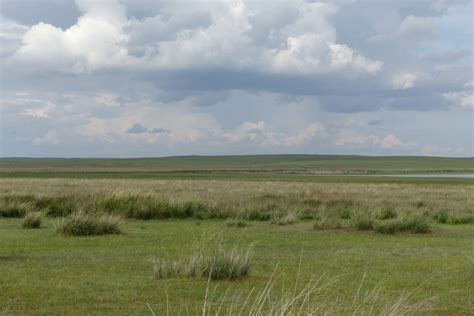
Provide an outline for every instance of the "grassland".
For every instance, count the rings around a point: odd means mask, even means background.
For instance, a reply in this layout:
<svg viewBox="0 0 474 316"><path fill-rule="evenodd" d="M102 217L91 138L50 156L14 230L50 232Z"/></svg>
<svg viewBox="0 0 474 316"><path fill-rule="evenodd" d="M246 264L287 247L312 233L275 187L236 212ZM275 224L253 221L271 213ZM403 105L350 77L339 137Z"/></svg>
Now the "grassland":
<svg viewBox="0 0 474 316"><path fill-rule="evenodd" d="M307 172L289 173L270 168L266 171L250 170L203 170L160 171L146 172L135 169L91 169L87 167L72 169L73 165L52 174L38 165L26 172L24 167L1 167L0 202L0 311L6 314L92 314L193 314L238 314L243 305L242 314L404 314L469 315L474 309L474 181L470 179L413 179L347 175L315 176ZM176 266L204 253L203 262L214 262L207 256L223 245L228 248L251 249L252 261L246 261L245 274L230 280L208 280L206 276L213 264L189 277L184 273L174 273ZM77 236L64 232L61 225L81 221L81 216L104 232L101 225L111 218L113 235ZM413 170L468 170L469 164L445 163L435 166L426 163ZM157 276L157 261L162 272ZM356 171L354 164L346 170ZM84 230L89 234L95 234L95 230ZM391 165L385 171L397 169Z"/></svg>
<svg viewBox="0 0 474 316"><path fill-rule="evenodd" d="M137 173L144 172L215 171L235 171L276 172L325 173L381 173L394 172L398 173L407 172L467 172L474 173L474 158L417 157L391 157L316 155L248 155L246 156L194 156L151 158L117 159L30 159L6 158L0 159L0 172L51 172L55 173L66 172L100 172L104 173L111 172L132 172Z"/></svg>

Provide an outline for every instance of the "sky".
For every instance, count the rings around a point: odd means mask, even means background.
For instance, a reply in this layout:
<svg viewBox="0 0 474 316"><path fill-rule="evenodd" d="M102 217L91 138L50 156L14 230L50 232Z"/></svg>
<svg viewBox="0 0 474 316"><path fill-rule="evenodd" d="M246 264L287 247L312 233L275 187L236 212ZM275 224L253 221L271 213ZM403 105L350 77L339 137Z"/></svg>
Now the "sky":
<svg viewBox="0 0 474 316"><path fill-rule="evenodd" d="M324 154L474 156L473 5L471 0L337 0L317 1L295 0L250 1L62 0L0 0L0 53L1 65L0 92L0 157L140 157L184 155L269 154L287 153Z"/></svg>

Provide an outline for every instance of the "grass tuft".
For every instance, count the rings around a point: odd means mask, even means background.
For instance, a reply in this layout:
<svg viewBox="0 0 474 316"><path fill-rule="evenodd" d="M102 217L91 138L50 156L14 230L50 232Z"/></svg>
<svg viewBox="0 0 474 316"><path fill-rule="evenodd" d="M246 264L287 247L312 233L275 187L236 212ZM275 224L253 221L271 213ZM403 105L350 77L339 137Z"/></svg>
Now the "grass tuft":
<svg viewBox="0 0 474 316"><path fill-rule="evenodd" d="M272 220L272 223L283 226L286 225L294 224L298 222L298 217L296 214L292 213L287 213L287 214L280 216L279 216Z"/></svg>
<svg viewBox="0 0 474 316"><path fill-rule="evenodd" d="M117 234L121 233L120 226L122 222L121 218L117 216L109 214L104 214L100 215L94 214L87 214L83 212L77 212L72 214L70 218L59 221L56 228L58 232L65 235L78 236L90 236L94 235Z"/></svg>
<svg viewBox="0 0 474 316"><path fill-rule="evenodd" d="M155 279L175 278L186 277L191 278L199 275L212 281L223 280L233 280L240 279L248 275L251 269L253 256L251 252L251 246L247 250L239 249L235 246L231 248L225 248L221 243L206 251L200 251L188 260L164 260L154 259L153 270Z"/></svg>
<svg viewBox="0 0 474 316"><path fill-rule="evenodd" d="M212 249L208 254L203 257L201 268L201 273L203 277L208 277L211 281L222 280L234 280L242 278L249 275L252 264L252 256L250 247L246 250L242 250L235 247L227 249L220 243L218 246Z"/></svg>
<svg viewBox="0 0 474 316"><path fill-rule="evenodd" d="M313 226L314 229L338 229L342 228L342 221L338 218L330 216L323 216L323 217L315 222Z"/></svg>
<svg viewBox="0 0 474 316"><path fill-rule="evenodd" d="M31 213L27 213L23 220L22 225L23 228L34 229L40 228L42 221L42 213L40 212L29 212Z"/></svg>
<svg viewBox="0 0 474 316"><path fill-rule="evenodd" d="M398 220L394 220L378 223L374 226L374 230L379 233L388 234L394 234L400 232L423 233L428 233L430 230L429 220L425 217L419 216L411 216Z"/></svg>
<svg viewBox="0 0 474 316"><path fill-rule="evenodd" d="M381 210L379 214L377 215L377 219L384 220L393 219L397 217L397 212L392 208L388 208Z"/></svg>
<svg viewBox="0 0 474 316"><path fill-rule="evenodd" d="M353 220L353 226L359 230L372 230L374 227L375 221L371 218L367 216L361 216Z"/></svg>

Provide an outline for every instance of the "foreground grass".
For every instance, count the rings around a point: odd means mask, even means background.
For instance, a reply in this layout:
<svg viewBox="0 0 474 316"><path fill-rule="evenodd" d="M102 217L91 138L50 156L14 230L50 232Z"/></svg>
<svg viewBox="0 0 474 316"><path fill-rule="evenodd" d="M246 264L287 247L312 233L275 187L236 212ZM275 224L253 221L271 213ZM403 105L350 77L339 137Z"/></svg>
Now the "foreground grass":
<svg viewBox="0 0 474 316"><path fill-rule="evenodd" d="M296 276L303 287L313 278L322 278L319 284L331 284L314 297L319 306L334 313L343 313L351 310L356 292L361 298L378 287L382 289L379 296L380 304L390 304L411 291L418 288L407 300L414 303L433 297L426 307L431 314L467 314L474 309L472 294L474 290L474 271L468 258L474 258L472 225L451 225L436 224L431 233L423 235L414 234L384 235L347 228L342 230L313 230L311 221L284 226L274 225L269 222L254 222L246 228L228 227L225 221L206 220L128 221L122 225L123 234L117 235L86 237L68 237L55 233L54 219L45 218L43 229L27 230L21 228L22 219L4 218L0 221L0 263L2 270L0 277L0 310L6 313L21 314L150 314L150 307L156 314L185 312L201 314L207 291L209 309L214 310L228 291L228 300L224 300L227 309L234 295L245 297L253 289L260 294L273 274L273 292L278 293L292 288ZM213 282L209 285L205 277L157 279L153 276L153 259L160 258L186 259L195 254L196 243L204 244L217 240L228 245L253 245L253 263L250 275L241 280Z"/></svg>

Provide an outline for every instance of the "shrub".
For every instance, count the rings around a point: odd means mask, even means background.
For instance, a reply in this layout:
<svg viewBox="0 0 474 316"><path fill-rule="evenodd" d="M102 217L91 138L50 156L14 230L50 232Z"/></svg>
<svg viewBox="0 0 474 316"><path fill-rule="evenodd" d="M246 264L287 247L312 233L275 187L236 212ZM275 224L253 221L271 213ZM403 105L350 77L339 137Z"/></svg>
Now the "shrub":
<svg viewBox="0 0 474 316"><path fill-rule="evenodd" d="M342 228L342 224L341 220L335 217L325 216L315 222L313 226L313 228L318 229L338 229Z"/></svg>
<svg viewBox="0 0 474 316"><path fill-rule="evenodd" d="M28 212L24 218L22 225L23 228L32 228L30 229L40 228L42 221L42 216L41 212Z"/></svg>
<svg viewBox="0 0 474 316"><path fill-rule="evenodd" d="M371 218L367 216L361 216L353 221L353 226L359 230L372 230L374 226L374 220Z"/></svg>
<svg viewBox="0 0 474 316"><path fill-rule="evenodd" d="M225 249L222 245L218 245L216 248L212 249L210 253L203 257L201 269L201 273L203 277L207 277L211 280L232 280L239 279L246 276L250 273L252 262L252 256L249 248L245 252L234 247L230 249Z"/></svg>
<svg viewBox="0 0 474 316"><path fill-rule="evenodd" d="M78 212L73 214L69 219L65 220L59 221L57 227L57 231L65 235L80 236L100 235L111 234L118 234L121 232L120 227L122 221L120 217L108 214L99 215L97 214L87 214L83 212Z"/></svg>
<svg viewBox="0 0 474 316"><path fill-rule="evenodd" d="M387 208L382 210L381 210L377 217L378 219L383 220L393 219L397 217L397 212L392 208Z"/></svg>

